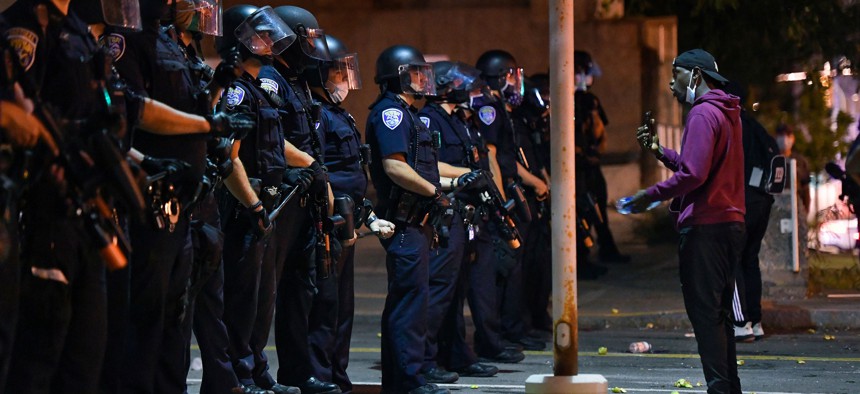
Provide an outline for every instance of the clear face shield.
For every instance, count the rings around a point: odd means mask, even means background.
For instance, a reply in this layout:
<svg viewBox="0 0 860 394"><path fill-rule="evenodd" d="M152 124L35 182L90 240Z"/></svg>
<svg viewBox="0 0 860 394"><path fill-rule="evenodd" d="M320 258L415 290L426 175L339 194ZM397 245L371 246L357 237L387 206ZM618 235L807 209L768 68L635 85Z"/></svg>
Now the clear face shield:
<svg viewBox="0 0 860 394"><path fill-rule="evenodd" d="M512 68L504 75L505 82L501 90L508 103L516 106L522 103L522 101L525 89L524 84L524 73L522 68Z"/></svg>
<svg viewBox="0 0 860 394"><path fill-rule="evenodd" d="M222 0L177 0L176 7L176 24L188 31L195 31L204 34L215 36L222 36Z"/></svg>
<svg viewBox="0 0 860 394"><path fill-rule="evenodd" d="M436 96L436 90L434 81L435 77L432 65L428 63L421 63L417 64L412 64L400 65L398 71L401 89L403 93L419 95L432 96Z"/></svg>
<svg viewBox="0 0 860 394"><path fill-rule="evenodd" d="M468 102L472 92L479 92L486 84L480 77L480 70L462 63L455 63L445 74L443 79L449 81L450 88L450 92L446 94L449 102L458 103Z"/></svg>
<svg viewBox="0 0 860 394"><path fill-rule="evenodd" d="M328 71L328 77L325 84L325 88L328 92L331 99L336 103L342 102L346 97L349 90L356 90L361 89L361 82L357 56L353 53L339 57L333 61Z"/></svg>
<svg viewBox="0 0 860 394"><path fill-rule="evenodd" d="M250 16L237 27L234 32L238 40L248 48L254 54L263 56L268 55L277 55L281 53L296 40L296 35L289 27L286 23L281 20L270 6L266 6L261 8Z"/></svg>
<svg viewBox="0 0 860 394"><path fill-rule="evenodd" d="M306 28L300 25L297 29L299 30L298 33L302 50L305 55L313 59L323 61L330 61L331 59L325 37L324 29Z"/></svg>
<svg viewBox="0 0 860 394"><path fill-rule="evenodd" d="M105 22L108 25L134 30L142 30L142 24L139 1L137 0L117 0L113 1L107 0L101 0L101 7Z"/></svg>

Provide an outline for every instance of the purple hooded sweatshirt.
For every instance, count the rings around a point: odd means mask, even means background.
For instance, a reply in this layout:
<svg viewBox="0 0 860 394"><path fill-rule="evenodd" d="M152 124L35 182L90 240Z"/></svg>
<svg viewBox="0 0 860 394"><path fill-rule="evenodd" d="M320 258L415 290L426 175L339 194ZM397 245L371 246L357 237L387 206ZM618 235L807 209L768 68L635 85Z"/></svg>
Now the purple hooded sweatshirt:
<svg viewBox="0 0 860 394"><path fill-rule="evenodd" d="M687 117L681 144L681 154L665 147L662 162L675 173L672 177L647 189L646 194L654 200L676 199L669 210L678 210L677 229L688 226L732 222L744 222L745 207L744 174L744 157L740 117L739 98L715 88L696 100Z"/></svg>

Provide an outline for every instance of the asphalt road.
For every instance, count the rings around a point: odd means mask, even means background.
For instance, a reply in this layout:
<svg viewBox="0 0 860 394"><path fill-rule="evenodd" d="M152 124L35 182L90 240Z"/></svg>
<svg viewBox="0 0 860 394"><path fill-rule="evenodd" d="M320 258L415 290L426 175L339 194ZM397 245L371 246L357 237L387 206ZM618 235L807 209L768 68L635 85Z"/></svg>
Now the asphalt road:
<svg viewBox="0 0 860 394"><path fill-rule="evenodd" d="M579 372L585 374L600 374L608 380L610 388L619 387L630 393L705 393L704 381L694 339L685 329L608 329L579 332ZM743 388L745 393L860 393L860 332L802 332L770 334L764 340L749 344L738 344L739 360L744 360L739 369ZM384 301L386 284L383 253L374 240L363 240L359 243L361 260L357 266L356 280L357 314L351 353L350 376L357 385L356 393L378 393L380 379L379 360L379 319ZM532 374L552 374L552 352L527 352L527 358L522 363L498 365L501 372L494 378L463 378L454 385L447 385L453 392L474 393L523 393L525 380ZM627 352L629 344L636 341L646 341L652 344L652 352L647 354L632 354ZM197 394L202 371L191 370L188 377L188 393ZM273 337L268 350L273 372L278 369ZM682 378L691 382L694 388L675 388L674 383ZM598 355L599 347L607 347L607 355ZM195 343L191 357L200 357ZM825 340L825 334L834 338Z"/></svg>

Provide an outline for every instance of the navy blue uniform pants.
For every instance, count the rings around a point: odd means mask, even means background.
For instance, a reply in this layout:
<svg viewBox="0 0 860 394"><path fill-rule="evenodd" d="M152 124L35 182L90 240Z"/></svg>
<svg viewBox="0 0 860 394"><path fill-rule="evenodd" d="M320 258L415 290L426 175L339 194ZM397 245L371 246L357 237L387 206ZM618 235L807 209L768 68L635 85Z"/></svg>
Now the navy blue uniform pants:
<svg viewBox="0 0 860 394"><path fill-rule="evenodd" d="M0 223L0 268L0 316L4 316L0 321L0 392L5 387L7 373L9 368L15 336L20 295L20 279L21 273L18 253L17 223L8 223L3 219ZM17 218L17 212L11 216Z"/></svg>
<svg viewBox="0 0 860 394"><path fill-rule="evenodd" d="M386 250L386 262L388 285L388 291L383 312L381 328L382 334L381 353L383 394L404 393L427 383L420 374L424 361L426 341L429 276L429 245L428 236L429 228L422 228L398 223L395 235L387 240L381 240L381 244Z"/></svg>
<svg viewBox="0 0 860 394"><path fill-rule="evenodd" d="M348 364L354 312L354 246L344 246L340 258L337 262L336 272L326 279L317 278L318 293L314 298L309 321L309 332L310 360L314 376L321 380L337 384L343 393L351 393L352 384L346 372Z"/></svg>
<svg viewBox="0 0 860 394"><path fill-rule="evenodd" d="M530 223L517 223L523 242L520 248L513 251L517 261L508 271L506 275L500 275L497 279L497 296L500 303L500 315L503 338L513 342L522 338L527 332L525 324L523 281L523 265L532 263L531 259L527 259L524 251L528 246L524 244L529 240L528 233Z"/></svg>
<svg viewBox="0 0 860 394"><path fill-rule="evenodd" d="M260 297L261 267L267 241L258 239L253 233L250 222L240 211L246 209L241 207L237 211L222 212L222 229L224 233L223 265L224 279L224 311L222 319L227 330L229 341L228 353L233 364L233 369L241 384L254 384L253 375L256 365L251 343L256 320L264 312L259 309L258 302Z"/></svg>
<svg viewBox="0 0 860 394"><path fill-rule="evenodd" d="M680 278L686 311L693 327L708 389L708 394L725 393L741 393L740 381L737 373L736 352L731 313L731 308L734 286L734 271L739 263L745 237L743 223L722 223L718 224L689 226L681 229L679 245Z"/></svg>
<svg viewBox="0 0 860 394"><path fill-rule="evenodd" d="M473 263L468 265L468 289L466 293L475 328L474 339L475 352L480 356L489 357L495 356L503 351L501 332L501 320L496 282L498 270L494 242L494 238L498 238L492 226L482 225L477 236L472 245L476 253L476 259ZM458 318L463 323L457 323L465 329L465 320L462 309L462 302L459 306ZM456 367L458 363L452 361L450 367ZM464 363L469 360L460 362Z"/></svg>
<svg viewBox="0 0 860 394"><path fill-rule="evenodd" d="M427 317L427 329L424 370L426 371L437 367L436 357L439 351L438 346L440 331L457 292L460 274L467 238L466 232L460 213L455 211L451 224L447 246L438 248L430 251L429 270L429 285Z"/></svg>
<svg viewBox="0 0 860 394"><path fill-rule="evenodd" d="M280 217L276 231L277 244L274 261L277 281L271 284L278 290L275 306L275 337L279 366L277 374L277 381L284 385L296 386L302 384L313 375L310 359L308 341L309 328L308 321L311 311L311 307L316 291L314 281L316 274L313 252L316 243L315 231L308 207L300 207L296 198L296 205L290 206L286 216Z"/></svg>
<svg viewBox="0 0 860 394"><path fill-rule="evenodd" d="M229 340L225 324L222 319L224 311L224 271L222 259L220 268L207 280L194 300L193 316L189 316L193 323L193 331L199 345L203 367L203 373L200 394L215 394L228 392L239 385L228 352ZM214 197L211 193L201 203L194 212L194 220L200 220L217 228L221 227L220 217Z"/></svg>
<svg viewBox="0 0 860 394"><path fill-rule="evenodd" d="M144 393L181 393L185 391L186 367L186 350L187 324L184 324L185 304L183 298L186 294L191 271L192 248L188 215L181 215L173 231L155 229L150 223L132 223L130 233L133 250L131 263L130 316L122 373L121 392Z"/></svg>
<svg viewBox="0 0 860 394"><path fill-rule="evenodd" d="M74 221L61 218L31 228L26 236L21 268L21 286L19 318L7 385L4 392L36 394L46 393L97 392L105 345L106 328L105 269L103 262L94 252L81 226ZM65 281L35 277L33 269L61 273Z"/></svg>

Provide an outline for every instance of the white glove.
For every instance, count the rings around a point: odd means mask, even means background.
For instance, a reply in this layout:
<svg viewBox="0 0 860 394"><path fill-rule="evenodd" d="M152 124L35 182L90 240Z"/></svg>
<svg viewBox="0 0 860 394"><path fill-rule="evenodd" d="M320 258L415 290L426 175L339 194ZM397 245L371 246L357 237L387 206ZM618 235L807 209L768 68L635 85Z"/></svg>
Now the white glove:
<svg viewBox="0 0 860 394"><path fill-rule="evenodd" d="M374 232L378 237L382 239L386 239L390 237L394 234L395 229L395 225L392 223L383 219L378 219L369 224L370 230Z"/></svg>

